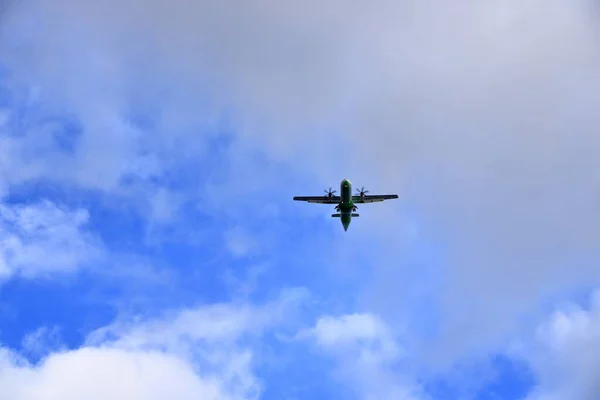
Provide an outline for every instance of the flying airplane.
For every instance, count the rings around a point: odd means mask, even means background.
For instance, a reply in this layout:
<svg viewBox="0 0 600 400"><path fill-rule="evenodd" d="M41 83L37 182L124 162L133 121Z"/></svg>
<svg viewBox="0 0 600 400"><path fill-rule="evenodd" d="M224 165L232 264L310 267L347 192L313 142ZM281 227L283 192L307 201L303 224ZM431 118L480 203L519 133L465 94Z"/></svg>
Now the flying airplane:
<svg viewBox="0 0 600 400"><path fill-rule="evenodd" d="M296 196L292 200L301 201L305 201L309 203L326 204L337 204L335 208L336 213L331 217L339 217L346 232L351 222L352 217L359 217L359 214L354 212L359 208L354 204L360 204L376 202L380 202L391 199L397 199L399 195L367 195L368 191L363 187L357 191L357 195L352 196L352 183L347 179L343 179L340 185L341 196L334 195L335 191L334 192L330 186L329 190L325 190L326 196Z"/></svg>

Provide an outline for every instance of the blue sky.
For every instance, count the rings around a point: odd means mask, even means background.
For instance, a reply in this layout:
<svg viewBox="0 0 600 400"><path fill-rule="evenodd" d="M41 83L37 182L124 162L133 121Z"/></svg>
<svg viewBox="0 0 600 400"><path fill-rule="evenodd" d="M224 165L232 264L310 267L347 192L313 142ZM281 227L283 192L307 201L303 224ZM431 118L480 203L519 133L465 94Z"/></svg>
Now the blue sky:
<svg viewBox="0 0 600 400"><path fill-rule="evenodd" d="M365 6L337 2L181 2L177 9L169 1L122 1L26 0L0 8L0 384L0 399L234 399L557 400L598 398L600 318L598 186L600 182L598 115L590 105L599 101L600 63L595 16L583 1L481 3L424 1L378 2ZM329 186L336 188L344 177L374 193L398 193L399 200L361 206L347 233L331 215L333 207L292 202L293 195L319 195Z"/></svg>

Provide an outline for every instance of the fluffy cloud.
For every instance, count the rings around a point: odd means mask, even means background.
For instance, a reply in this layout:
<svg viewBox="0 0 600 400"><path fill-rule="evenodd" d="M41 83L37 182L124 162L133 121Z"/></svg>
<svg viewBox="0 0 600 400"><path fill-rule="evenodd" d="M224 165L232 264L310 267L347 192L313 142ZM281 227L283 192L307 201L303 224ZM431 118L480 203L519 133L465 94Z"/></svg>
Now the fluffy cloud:
<svg viewBox="0 0 600 400"><path fill-rule="evenodd" d="M51 328L45 327L41 327L23 337L22 345L23 351L34 356L43 356L61 347L60 338L60 329L55 326Z"/></svg>
<svg viewBox="0 0 600 400"><path fill-rule="evenodd" d="M44 277L55 274L72 272L79 268L99 259L103 254L102 244L99 240L87 231L85 226L88 221L89 215L85 209L67 210L47 200L36 204L26 205L16 205L0 204L0 234L2 238L0 242L0 276L5 279L14 275L26 277Z"/></svg>
<svg viewBox="0 0 600 400"><path fill-rule="evenodd" d="M350 348L354 347L358 344L374 344L376 349L374 352L367 350L363 354L365 358L377 362L395 359L399 354L399 350L393 336L386 325L378 318L369 314L352 314L335 318L328 316L320 318L317 322L312 332L319 346L332 350Z"/></svg>
<svg viewBox="0 0 600 400"><path fill-rule="evenodd" d="M15 400L100 398L127 399L165 399L170 398L220 400L255 399L262 392L262 383L253 371L256 361L253 353L257 342L265 332L285 328L288 315L293 315L294 309L301 304L305 296L303 290L289 290L270 303L258 306L243 304L217 304L178 311L163 317L121 320L90 334L85 345L78 349L51 352L37 365L31 365L14 352L5 349L0 352L0 384L3 388L0 398ZM265 342L258 347L265 348Z"/></svg>
<svg viewBox="0 0 600 400"><path fill-rule="evenodd" d="M418 388L402 370L397 368L402 359L402 353L398 339L387 325L379 317L369 314L352 314L337 317L327 316L319 318L313 328L299 333L298 338L313 340L318 349L334 357L338 365L335 375L346 385L359 393L361 399L384 399L413 400L425 398L422 389Z"/></svg>
<svg viewBox="0 0 600 400"><path fill-rule="evenodd" d="M600 183L597 133L600 72L596 11L587 1L494 1L485 3L428 1L381 2L364 6L335 2L238 3L181 1L177 8L165 0L92 2L30 0L15 5L3 25L2 56L16 81L37 83L47 103L67 104L82 122L84 131L64 174L79 183L113 190L124 176L156 177L178 160L204 155L206 131L211 131L221 109L234 109L238 144L228 156L245 160L247 148L260 148L272 160L283 160L302 176L311 176L322 186L339 181L341 170L356 183L402 193L404 205L413 206L418 234L398 236L404 214L373 211L374 218L361 219L362 227L380 252L367 258L374 267L367 285L360 286L364 307L375 309L393 322L421 315L424 296L442 316L438 340L420 344L421 359L452 359L467 351L496 345L517 327L518 316L535 309L541 297L597 280L598 187ZM123 120L134 111L151 113L158 120L151 136ZM428 277L410 256L431 251L431 241L443 249ZM239 175L268 180L271 174L258 175L238 164ZM417 286L422 292L417 302L406 296ZM155 216L171 215L161 211L159 196Z"/></svg>
<svg viewBox="0 0 600 400"><path fill-rule="evenodd" d="M555 312L546 324L539 328L534 346L527 347L527 356L538 376L539 386L528 398L528 400L563 400L572 399L591 400L600 397L600 292L596 292L591 298L589 310L574 305Z"/></svg>
<svg viewBox="0 0 600 400"><path fill-rule="evenodd" d="M0 383L4 389L0 398L22 400L79 399L83 397L91 399L151 399L155 400L171 398L186 399L196 398L216 400L235 399L225 393L218 379L202 378L197 375L190 364L174 356L156 351L143 352L109 348L83 348L83 349L53 354L44 360L43 364L37 367L14 362L14 355L6 352L0 360Z"/></svg>

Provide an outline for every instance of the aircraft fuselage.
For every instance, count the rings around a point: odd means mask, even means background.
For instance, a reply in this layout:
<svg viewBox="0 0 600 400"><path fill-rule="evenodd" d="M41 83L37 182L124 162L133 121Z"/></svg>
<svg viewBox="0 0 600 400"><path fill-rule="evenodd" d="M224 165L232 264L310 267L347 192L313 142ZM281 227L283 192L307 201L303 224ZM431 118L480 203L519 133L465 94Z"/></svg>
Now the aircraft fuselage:
<svg viewBox="0 0 600 400"><path fill-rule="evenodd" d="M338 206L340 217L343 227L346 232L351 222L352 214L355 209L352 194L352 183L347 179L343 179L340 185L340 194L341 200Z"/></svg>

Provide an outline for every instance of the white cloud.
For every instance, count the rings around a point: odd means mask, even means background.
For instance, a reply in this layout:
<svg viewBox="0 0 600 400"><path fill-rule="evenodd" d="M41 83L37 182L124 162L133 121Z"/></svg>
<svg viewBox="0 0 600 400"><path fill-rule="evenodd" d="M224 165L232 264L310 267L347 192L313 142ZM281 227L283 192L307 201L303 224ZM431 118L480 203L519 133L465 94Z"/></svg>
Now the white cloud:
<svg viewBox="0 0 600 400"><path fill-rule="evenodd" d="M52 327L44 327L39 328L25 336L22 341L22 348L24 352L34 356L43 356L61 347L60 336L60 328L56 326Z"/></svg>
<svg viewBox="0 0 600 400"><path fill-rule="evenodd" d="M30 365L14 352L0 349L0 399L25 400L77 399L83 398L98 399L194 399L235 400L259 398L264 385L254 373L255 360L254 351L267 345L263 342L256 347L265 332L285 328L288 318L304 297L303 290L289 290L270 303L260 306L241 304L217 304L181 310L159 318L120 320L89 335L86 343L82 348L49 353L38 365ZM32 343L38 340L25 340Z"/></svg>
<svg viewBox="0 0 600 400"><path fill-rule="evenodd" d="M378 361L392 360L399 356L399 349L391 333L385 324L378 318L369 314L352 314L335 318L328 316L320 318L317 322L313 332L319 346L332 350L344 350L349 347L351 348L361 344L366 346L366 352L364 355L371 359L374 355ZM375 345L374 353L367 348L371 344Z"/></svg>
<svg viewBox="0 0 600 400"><path fill-rule="evenodd" d="M79 268L99 259L103 254L102 243L85 229L90 215L83 209L68 210L60 207L49 201L43 201L37 204L23 205L0 204L0 274L4 279L16 275L29 278L34 277L44 277L53 274L72 272Z"/></svg>
<svg viewBox="0 0 600 400"><path fill-rule="evenodd" d="M318 348L335 358L338 365L335 375L343 384L357 391L361 399L382 399L413 400L426 398L422 390L411 381L412 377L406 372L397 367L403 356L399 341L390 328L379 317L369 314L352 314L337 317L325 316L318 319L315 326L309 330L301 331L296 338L303 339L313 339Z"/></svg>
<svg viewBox="0 0 600 400"><path fill-rule="evenodd" d="M10 356L0 358L0 385L3 389L0 398L7 400L72 400L84 398L89 399L148 399L157 400L177 398L183 400L190 399L223 400L236 398L226 394L218 380L209 378L204 379L198 376L190 364L174 356L156 351L146 352L107 348L83 348L77 350L52 354L40 366L20 365L13 363Z"/></svg>
<svg viewBox="0 0 600 400"><path fill-rule="evenodd" d="M183 1L176 9L168 1L33 1L21 1L3 27L2 57L18 79L43 86L46 98L69 105L84 122L85 132L74 159L55 164L62 174L84 185L113 189L125 173L159 174L177 158L201 155L200 127L213 126L216 106L227 104L236 110L242 144L229 157L242 156L246 148L261 148L274 160L284 160L296 170L325 182L342 171L357 183L400 192L404 200L418 209L418 238L441 242L443 266L434 272L442 282L436 287L424 275L417 276L444 316L438 341L415 347L423 356L418 359L443 358L449 362L466 351L494 346L517 327L517 316L534 310L542 296L597 280L596 262L568 269L574 258L597 260L599 172L597 127L600 123L594 104L599 103L600 61L598 51L597 14L586 1L494 1L485 3L429 1L380 2L366 6L335 2L236 3ZM392 213L384 223L366 231L382 252L367 257L375 267L363 298L367 306L397 320L419 312L421 304L402 297L416 285L406 250L395 231L401 223L402 213ZM121 116L132 104L161 116L161 134L149 136L123 122ZM13 162L23 179L52 171L52 161L32 163L21 170ZM5 154L19 154L27 146L11 141ZM155 153L157 162L148 165L135 161L147 153ZM28 34L20 39L9 34L17 30Z"/></svg>
<svg viewBox="0 0 600 400"><path fill-rule="evenodd" d="M565 400L572 399L591 400L600 398L600 292L597 291L591 298L590 308L586 310L574 305L555 312L544 325L539 328L532 346L525 347L524 354L536 373L539 382L538 386L526 400Z"/></svg>

